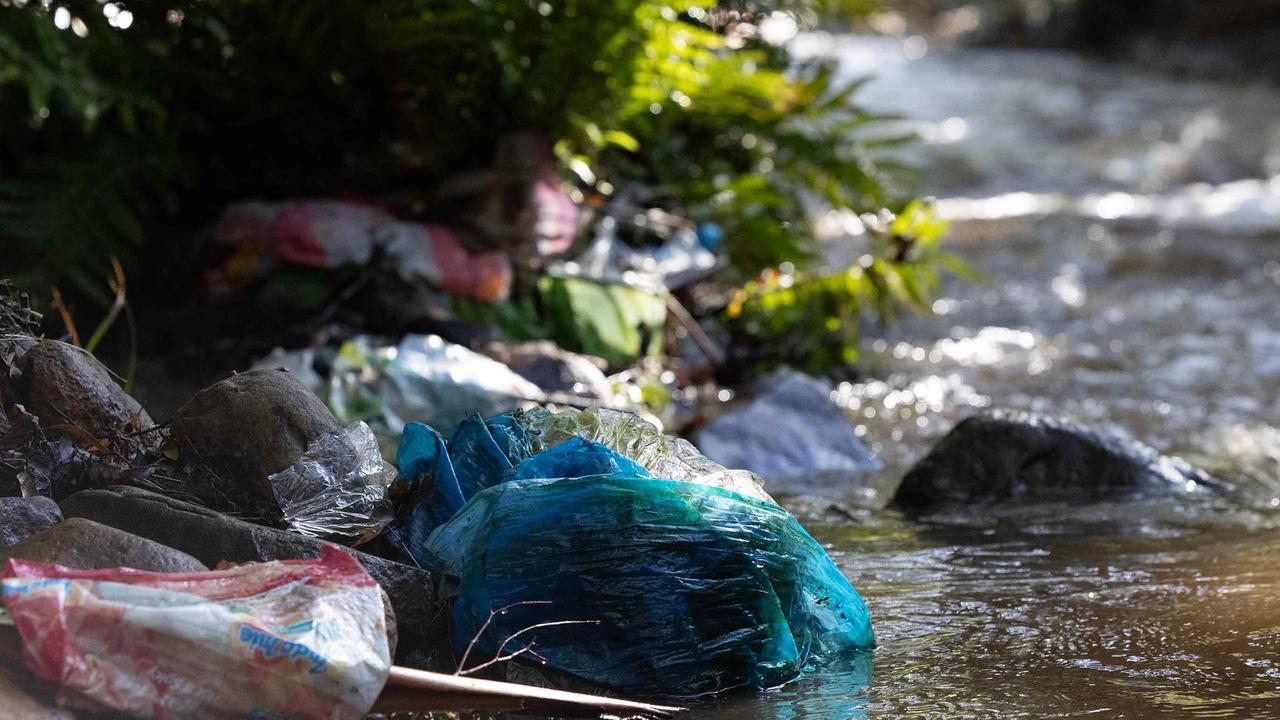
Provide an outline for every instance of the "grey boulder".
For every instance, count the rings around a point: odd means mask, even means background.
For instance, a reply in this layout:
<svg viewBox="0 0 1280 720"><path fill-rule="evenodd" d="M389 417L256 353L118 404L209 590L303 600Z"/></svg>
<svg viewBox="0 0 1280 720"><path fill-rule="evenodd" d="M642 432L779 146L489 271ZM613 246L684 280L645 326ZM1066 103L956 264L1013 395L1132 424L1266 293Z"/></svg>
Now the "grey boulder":
<svg viewBox="0 0 1280 720"><path fill-rule="evenodd" d="M107 437L119 432L148 429L154 425L151 418L136 400L126 393L102 364L87 351L59 341L24 338L0 338L0 355L11 355L8 381L12 387L11 401L19 403L39 420L46 432L79 436L86 433L98 438Z"/></svg>
<svg viewBox="0 0 1280 720"><path fill-rule="evenodd" d="M0 495L47 495L58 499L77 490L123 482L146 472L147 451L155 445L154 424L144 409L116 383L108 370L85 350L57 341L11 336L0 338Z"/></svg>
<svg viewBox="0 0 1280 720"><path fill-rule="evenodd" d="M295 464L313 442L325 435L341 433L341 425L321 400L290 373L270 369L249 371L226 378L198 392L170 420L170 442L177 454L178 465L190 472L189 481L180 489L210 506L264 519L279 515L269 477Z"/></svg>
<svg viewBox="0 0 1280 720"><path fill-rule="evenodd" d="M823 495L834 490L848 491L850 483L882 467L879 459L863 444L843 411L831 398L832 387L827 381L798 373L784 371L765 378L759 383L765 390L750 401L709 422L696 436L695 445L710 459L726 467L747 469L762 477L771 493Z"/></svg>

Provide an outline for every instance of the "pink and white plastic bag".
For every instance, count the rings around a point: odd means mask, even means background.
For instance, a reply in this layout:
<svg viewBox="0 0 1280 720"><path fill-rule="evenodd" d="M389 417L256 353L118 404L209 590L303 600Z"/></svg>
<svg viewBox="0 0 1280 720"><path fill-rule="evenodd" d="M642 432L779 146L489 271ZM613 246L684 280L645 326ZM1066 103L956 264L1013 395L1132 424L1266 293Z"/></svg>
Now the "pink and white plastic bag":
<svg viewBox="0 0 1280 720"><path fill-rule="evenodd" d="M167 574L128 569L80 570L12 559L0 576L4 603L21 637L25 662L35 675L57 684L59 704L89 710L112 709L147 718L259 718L275 720L355 720L366 715L384 686L391 666L381 594L377 585L350 554L327 546L319 559L244 564L201 573Z"/></svg>
<svg viewBox="0 0 1280 720"><path fill-rule="evenodd" d="M464 248L452 231L444 226L406 222L375 206L342 200L303 200L277 203L243 202L229 205L212 231L218 245L253 248L266 257L289 264L326 268L367 262L377 248L393 259L399 274L407 280L422 279L444 292L488 302L504 299L510 291L511 267L507 257L497 252L473 254Z"/></svg>

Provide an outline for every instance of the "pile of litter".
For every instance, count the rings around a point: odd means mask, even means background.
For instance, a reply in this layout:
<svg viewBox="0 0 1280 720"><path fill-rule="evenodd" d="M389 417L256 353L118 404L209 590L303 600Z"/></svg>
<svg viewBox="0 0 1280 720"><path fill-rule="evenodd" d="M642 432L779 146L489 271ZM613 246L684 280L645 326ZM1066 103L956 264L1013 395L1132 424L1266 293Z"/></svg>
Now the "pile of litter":
<svg viewBox="0 0 1280 720"><path fill-rule="evenodd" d="M365 408L360 418L336 416L304 383L306 373L263 368L227 377L199 392L159 427L91 355L64 343L27 337L0 337L0 583L5 611L0 620L0 699L17 713L113 711L139 717L267 717L342 720L377 710L512 710L560 715L663 717L678 709L547 688L568 686L645 697L682 699L775 687L814 667L873 647L867 607L818 544L768 494L755 474L722 466L638 416L606 408L548 410L537 401L549 395L500 364L426 336L410 337L376 359L333 360L328 383L341 383L348 408ZM395 468L383 459L375 426L401 431ZM415 420L463 413L448 438ZM490 416L462 412L485 405L527 408Z"/></svg>
<svg viewBox="0 0 1280 720"><path fill-rule="evenodd" d="M690 698L739 689L766 689L793 680L807 667L824 659L874 646L867 607L820 547L789 514L769 499L751 474L726 470L631 417L616 413L534 411L482 420L475 416L456 427L447 440L426 426L408 425L397 458L402 481L432 488L413 508L404 529L414 560L449 577L444 587L452 606L452 640L456 653L535 658L549 668L622 692Z"/></svg>
<svg viewBox="0 0 1280 720"><path fill-rule="evenodd" d="M439 674L391 665L384 606L378 585L350 554L326 546L318 559L231 565L211 572L165 573L127 569L80 570L12 559L0 576L4 607L19 637L26 666L36 677L53 685L59 706L92 712L113 711L155 720L269 718L301 720L358 720L373 711L456 709L460 705L478 709L529 710L576 716L626 713L638 717L669 717L677 708Z"/></svg>

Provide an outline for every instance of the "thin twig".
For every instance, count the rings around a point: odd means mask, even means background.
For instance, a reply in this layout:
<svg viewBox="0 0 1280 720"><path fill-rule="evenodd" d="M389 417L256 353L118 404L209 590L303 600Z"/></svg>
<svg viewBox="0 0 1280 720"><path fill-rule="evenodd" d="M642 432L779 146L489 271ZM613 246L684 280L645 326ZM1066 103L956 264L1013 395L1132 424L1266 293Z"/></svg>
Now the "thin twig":
<svg viewBox="0 0 1280 720"><path fill-rule="evenodd" d="M114 256L111 260L115 277L108 279L108 286L114 293L114 300L106 315L98 325L83 348L91 353L95 351L98 345L112 326L125 306L126 294L126 282L123 268L118 260Z"/></svg>
<svg viewBox="0 0 1280 720"><path fill-rule="evenodd" d="M54 307L58 312L71 339L71 344L77 348L81 347L80 338L70 311L63 299L59 289L56 287L51 287L52 302Z"/></svg>
<svg viewBox="0 0 1280 720"><path fill-rule="evenodd" d="M679 300L670 292L664 294L667 308L676 319L679 324L684 327L695 344L711 363L713 367L719 368L723 366L725 362L724 353L715 343Z"/></svg>
<svg viewBox="0 0 1280 720"><path fill-rule="evenodd" d="M531 645L505 656L500 654L512 640L523 634L540 628L580 624L599 624L600 620L566 620L534 624L524 628L506 638L498 647L497 654L493 659L469 669L459 669L456 675L468 675L498 663L515 658L527 651L531 651Z"/></svg>
<svg viewBox="0 0 1280 720"><path fill-rule="evenodd" d="M550 601L545 601L538 600L534 601L522 601L510 604L495 611L491 609L486 620L473 636L466 649L459 663L459 668L455 675L461 673L472 650L483 634L492 623L496 616L504 613L508 610L515 607L527 605L548 605L553 603Z"/></svg>

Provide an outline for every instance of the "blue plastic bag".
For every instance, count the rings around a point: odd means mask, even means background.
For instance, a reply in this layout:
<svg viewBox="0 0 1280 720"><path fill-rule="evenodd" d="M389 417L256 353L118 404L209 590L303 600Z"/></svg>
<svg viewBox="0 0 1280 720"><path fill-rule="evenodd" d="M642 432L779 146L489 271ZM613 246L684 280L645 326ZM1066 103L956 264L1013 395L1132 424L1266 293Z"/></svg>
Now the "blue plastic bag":
<svg viewBox="0 0 1280 720"><path fill-rule="evenodd" d="M502 416L486 422L476 417L455 428L448 441L424 426L407 426L397 460L405 476L423 475L435 484L430 496L414 507L408 519L409 549L418 562L450 576L453 647L469 668L493 658L515 655L601 685L632 694L693 697L740 689L765 689L790 681L821 658L874 646L866 605L815 540L781 506L722 487L654 477L643 465L598 443L574 437L548 448L520 417Z"/></svg>

